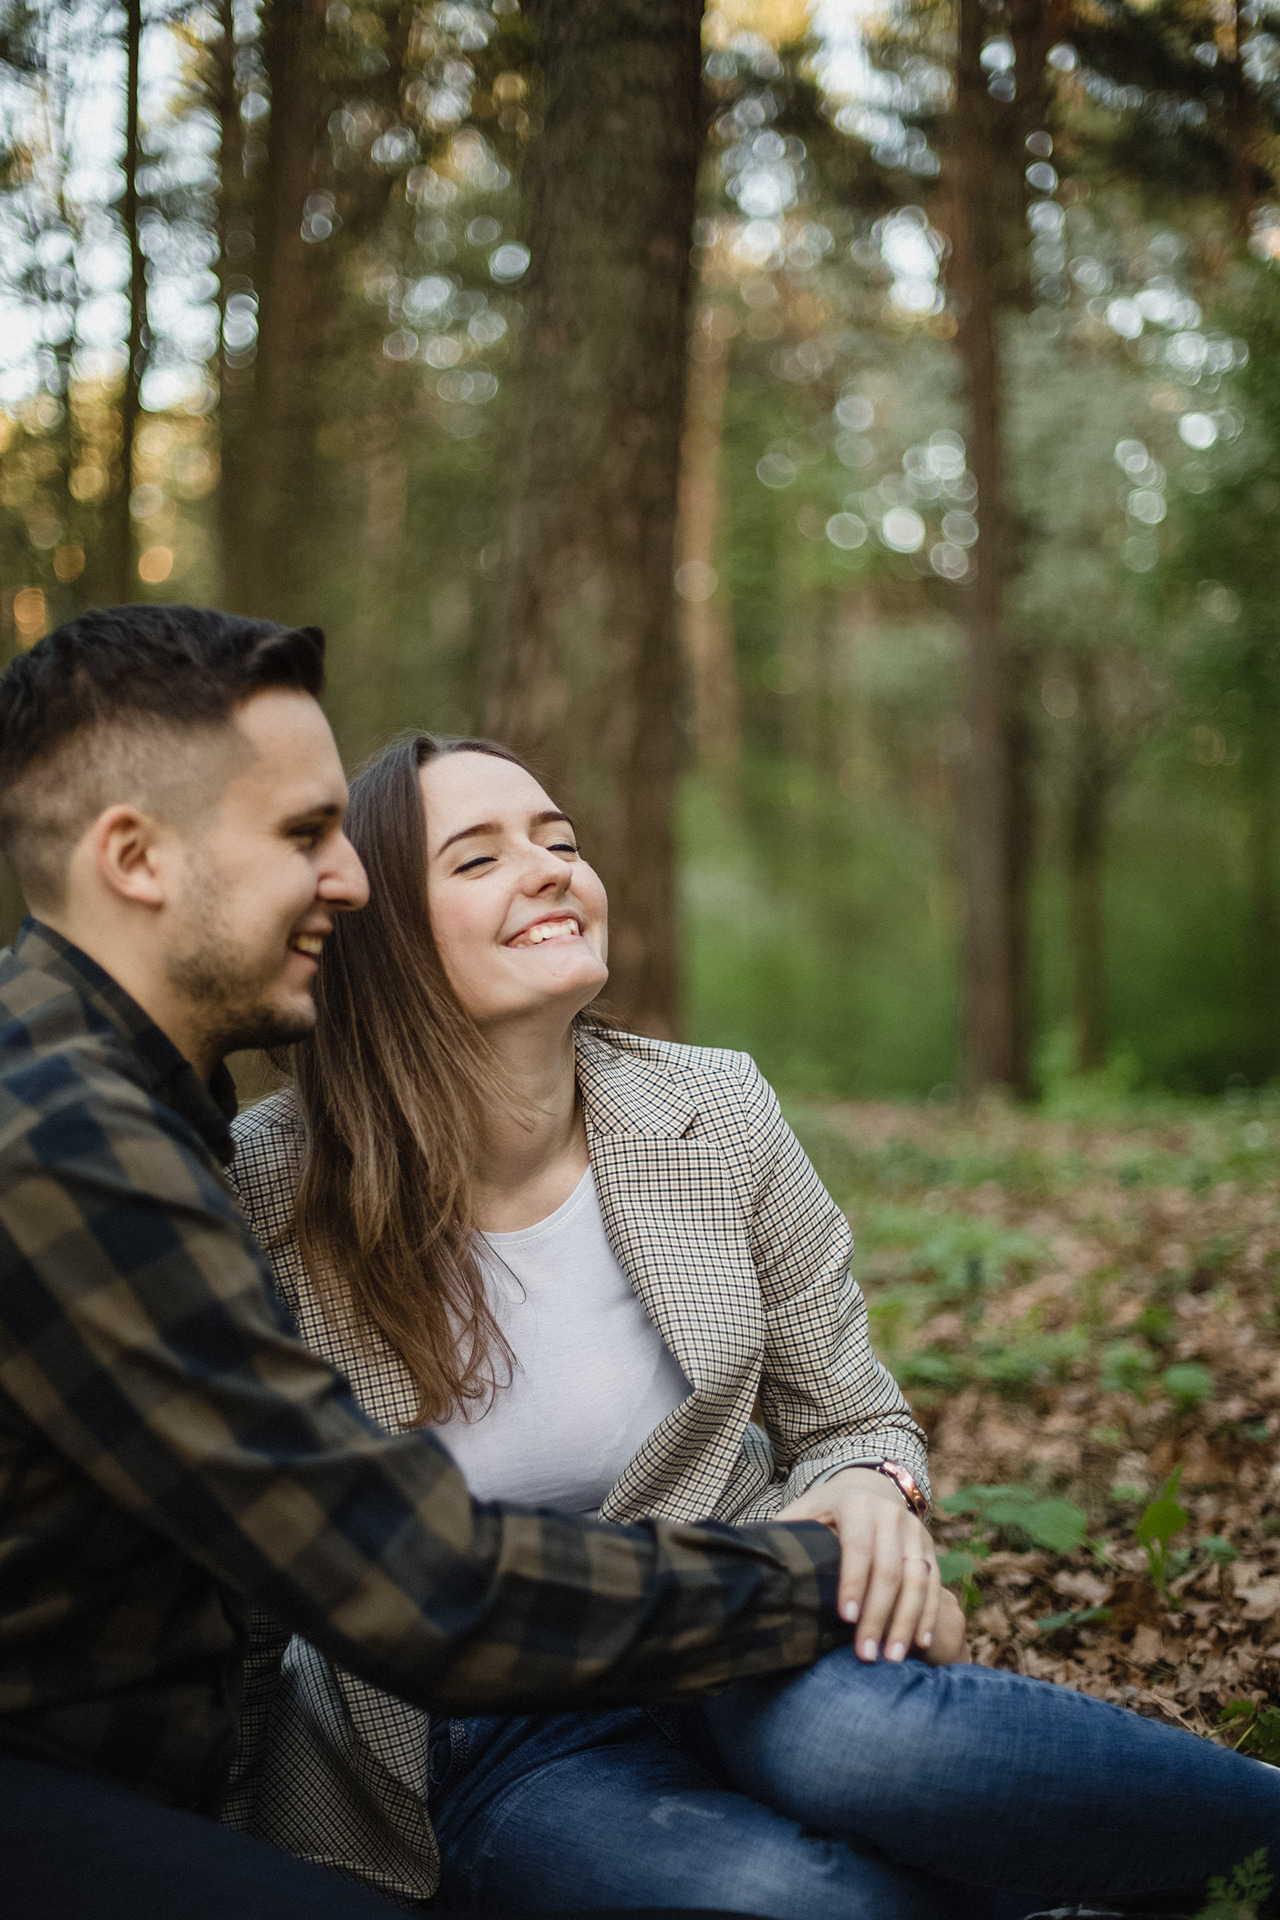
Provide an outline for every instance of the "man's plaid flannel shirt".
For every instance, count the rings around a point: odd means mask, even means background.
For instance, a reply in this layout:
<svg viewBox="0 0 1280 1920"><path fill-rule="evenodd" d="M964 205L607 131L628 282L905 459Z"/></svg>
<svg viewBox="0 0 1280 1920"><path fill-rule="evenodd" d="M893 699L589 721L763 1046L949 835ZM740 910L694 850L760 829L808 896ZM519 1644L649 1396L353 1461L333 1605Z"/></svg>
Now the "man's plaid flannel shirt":
<svg viewBox="0 0 1280 1920"><path fill-rule="evenodd" d="M208 1089L159 1029L93 960L31 919L0 959L0 1727L93 1763L158 1800L210 1809L219 1800L233 1754L249 1606L259 1606L366 1680L431 1709L481 1711L659 1699L809 1662L845 1636L835 1611L838 1544L824 1528L604 1523L471 1501L450 1455L427 1433L385 1433L360 1412L344 1380L291 1336L274 1298L265 1261L224 1180L234 1099L225 1069Z"/></svg>

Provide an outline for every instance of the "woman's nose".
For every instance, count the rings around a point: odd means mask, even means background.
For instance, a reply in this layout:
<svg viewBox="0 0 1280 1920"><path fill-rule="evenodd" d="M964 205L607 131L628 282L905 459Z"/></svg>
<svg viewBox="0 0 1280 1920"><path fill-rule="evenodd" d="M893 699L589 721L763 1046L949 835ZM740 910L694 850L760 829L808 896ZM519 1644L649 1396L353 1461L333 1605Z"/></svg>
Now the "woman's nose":
<svg viewBox="0 0 1280 1920"><path fill-rule="evenodd" d="M530 851L525 870L525 884L530 890L539 892L549 889L560 891L567 889L571 878L570 870L564 860L549 850L535 846Z"/></svg>

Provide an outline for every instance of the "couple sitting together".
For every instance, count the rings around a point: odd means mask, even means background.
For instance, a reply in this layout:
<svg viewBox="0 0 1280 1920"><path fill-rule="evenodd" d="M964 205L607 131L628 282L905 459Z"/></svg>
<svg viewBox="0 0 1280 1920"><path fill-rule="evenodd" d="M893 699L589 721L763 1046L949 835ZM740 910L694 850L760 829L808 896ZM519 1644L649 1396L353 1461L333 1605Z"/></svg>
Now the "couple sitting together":
<svg viewBox="0 0 1280 1920"><path fill-rule="evenodd" d="M506 1915L607 1909L732 1912L782 1920L1017 1920L1035 1910L1170 1912L1198 1905L1207 1877L1268 1846L1280 1867L1280 1772L1078 1693L965 1662L961 1613L938 1581L922 1434L870 1346L845 1225L748 1058L622 1034L590 1012L607 979L606 896L555 796L501 746L415 735L388 748L348 788L321 708L322 636L190 608L122 608L75 619L14 662L0 683L0 832L32 913L0 965L0 1847L11 1910L49 1920L367 1920L411 1906ZM248 1045L287 1049L288 1085L237 1119L223 1055Z"/></svg>

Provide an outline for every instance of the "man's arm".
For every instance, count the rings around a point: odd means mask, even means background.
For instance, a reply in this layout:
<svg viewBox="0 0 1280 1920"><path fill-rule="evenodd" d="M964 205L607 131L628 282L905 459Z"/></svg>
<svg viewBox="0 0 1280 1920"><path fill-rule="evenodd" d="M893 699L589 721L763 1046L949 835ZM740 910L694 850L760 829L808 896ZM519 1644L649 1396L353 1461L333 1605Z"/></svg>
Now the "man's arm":
<svg viewBox="0 0 1280 1920"><path fill-rule="evenodd" d="M364 1418L341 1378L281 1329L268 1296L265 1264L243 1220L178 1119L158 1128L154 1110L124 1091L84 1100L57 1116L57 1165L40 1165L39 1130L9 1153L0 1182L0 1388L61 1455L108 1496L246 1599L270 1612L367 1680L435 1709L522 1708L667 1697L809 1662L843 1637L835 1609L838 1545L825 1527L619 1526L474 1502L447 1452L426 1432L386 1435Z"/></svg>

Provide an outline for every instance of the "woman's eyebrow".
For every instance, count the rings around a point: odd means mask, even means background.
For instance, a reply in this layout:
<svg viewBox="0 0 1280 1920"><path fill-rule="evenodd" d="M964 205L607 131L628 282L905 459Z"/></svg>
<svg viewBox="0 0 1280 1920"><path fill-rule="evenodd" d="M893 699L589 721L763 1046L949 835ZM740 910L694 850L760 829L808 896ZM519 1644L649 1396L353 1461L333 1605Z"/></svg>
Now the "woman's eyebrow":
<svg viewBox="0 0 1280 1920"><path fill-rule="evenodd" d="M483 822L462 829L447 838L436 851L441 854L454 844L466 838L501 833L501 824L493 822ZM573 829L573 822L570 816L558 810L548 809L533 816L532 825L544 825L562 821Z"/></svg>

